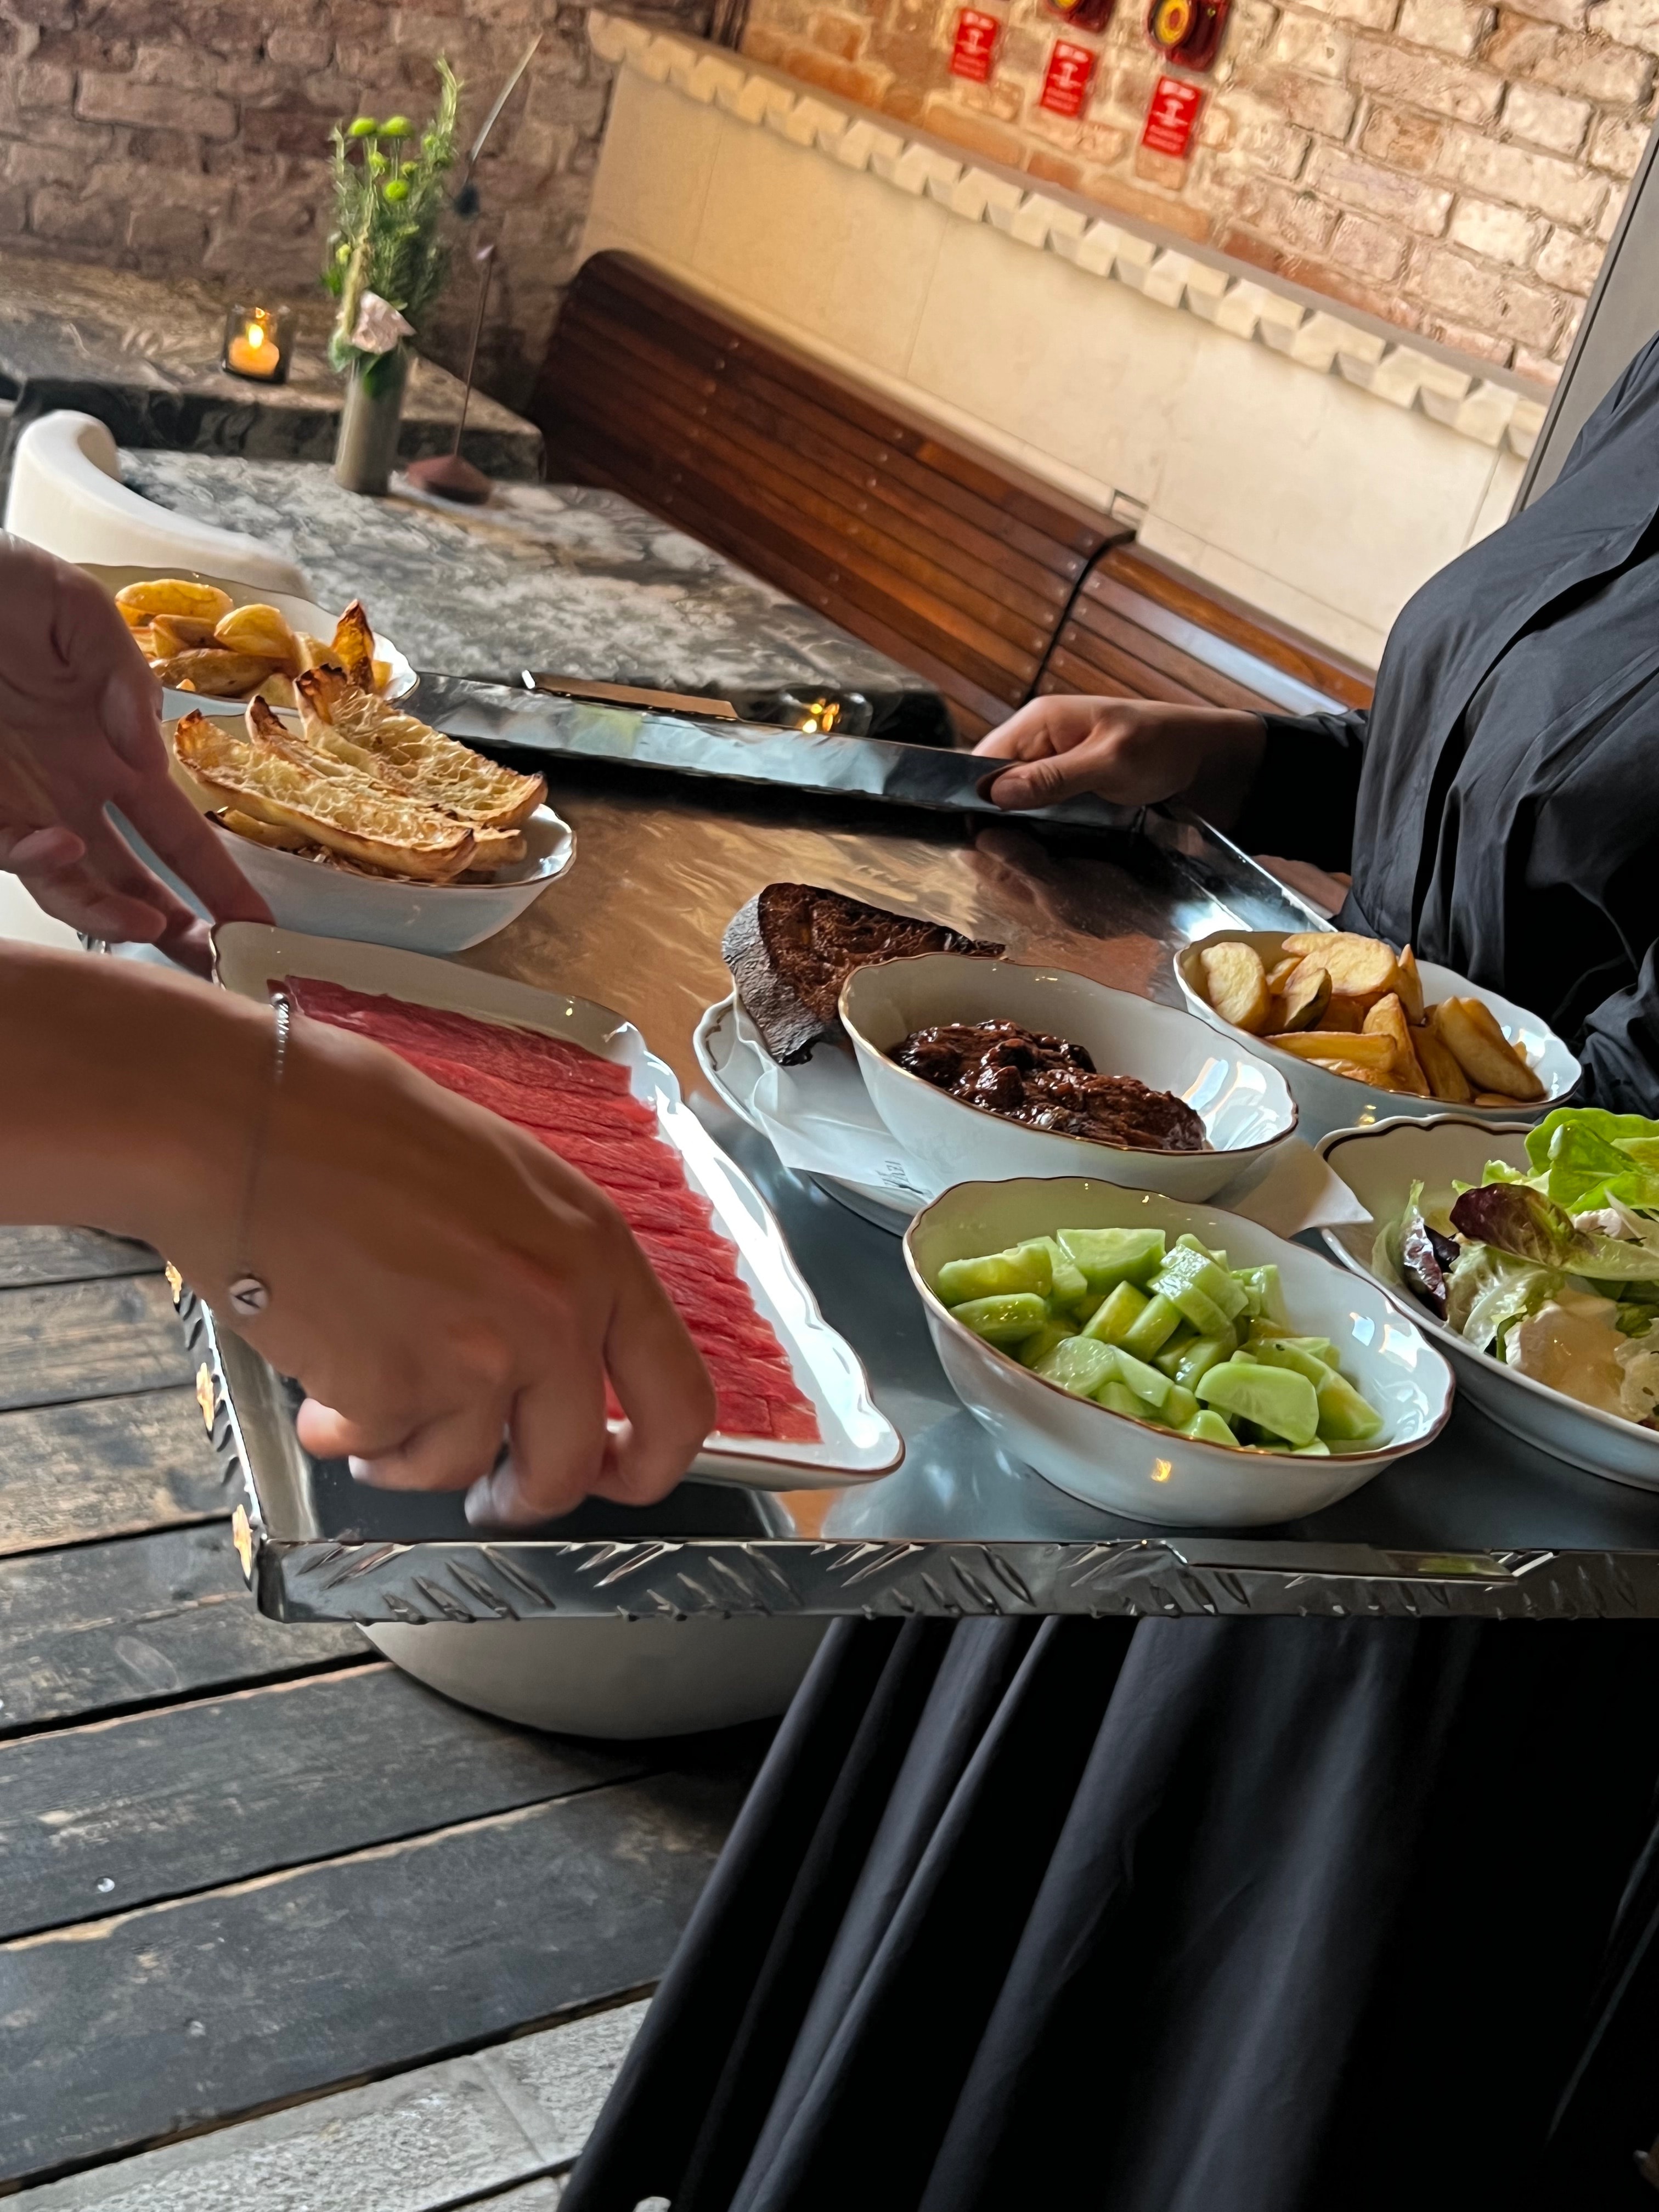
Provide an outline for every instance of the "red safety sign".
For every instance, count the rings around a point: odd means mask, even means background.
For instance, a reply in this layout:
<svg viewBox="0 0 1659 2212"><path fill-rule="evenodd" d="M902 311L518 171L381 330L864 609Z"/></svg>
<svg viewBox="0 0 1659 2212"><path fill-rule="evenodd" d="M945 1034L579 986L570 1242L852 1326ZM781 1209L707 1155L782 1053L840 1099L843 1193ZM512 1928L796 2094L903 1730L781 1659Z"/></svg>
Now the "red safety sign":
<svg viewBox="0 0 1659 2212"><path fill-rule="evenodd" d="M1039 106L1057 115L1073 118L1080 114L1089 94L1097 63L1095 52L1062 39L1055 41L1049 55Z"/></svg>
<svg viewBox="0 0 1659 2212"><path fill-rule="evenodd" d="M951 74L975 82L987 82L992 75L1001 26L999 19L977 9L963 8L957 16L950 70Z"/></svg>
<svg viewBox="0 0 1659 2212"><path fill-rule="evenodd" d="M1161 76L1150 102L1140 142L1147 149L1177 158L1185 158L1204 96L1202 88L1170 76Z"/></svg>

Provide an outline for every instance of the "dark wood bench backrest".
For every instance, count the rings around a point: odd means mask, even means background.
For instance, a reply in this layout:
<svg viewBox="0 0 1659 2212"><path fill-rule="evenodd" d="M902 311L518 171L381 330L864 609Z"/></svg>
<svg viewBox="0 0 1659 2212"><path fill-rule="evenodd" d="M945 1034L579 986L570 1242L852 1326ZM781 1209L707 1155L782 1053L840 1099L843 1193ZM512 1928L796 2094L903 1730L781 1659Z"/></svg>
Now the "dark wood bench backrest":
<svg viewBox="0 0 1659 2212"><path fill-rule="evenodd" d="M1128 532L982 451L952 438L727 313L633 256L606 251L585 263L564 302L531 410L547 440L550 476L617 488L936 684L963 739L974 738L1030 696L1081 581L1097 555Z"/></svg>
<svg viewBox="0 0 1659 2212"><path fill-rule="evenodd" d="M1367 670L1138 547L1121 546L1106 550L1090 568L1038 681L1042 693L1100 693L1293 714L1368 706L1373 682Z"/></svg>

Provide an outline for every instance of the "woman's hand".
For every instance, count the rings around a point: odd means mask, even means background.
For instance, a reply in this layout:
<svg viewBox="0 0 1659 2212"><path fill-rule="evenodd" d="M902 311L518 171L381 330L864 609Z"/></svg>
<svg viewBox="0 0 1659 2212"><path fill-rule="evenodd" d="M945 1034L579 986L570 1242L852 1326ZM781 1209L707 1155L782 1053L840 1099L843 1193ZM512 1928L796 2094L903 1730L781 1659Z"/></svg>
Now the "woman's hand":
<svg viewBox="0 0 1659 2212"><path fill-rule="evenodd" d="M673 1488L714 1424L714 1395L690 1338L619 1215L600 1192L526 1134L430 1082L375 1042L299 1018L293 1024L282 1083L273 1094L275 1031L269 1011L150 968L14 947L0 952L0 1221L90 1223L154 1243L223 1317L230 1283L250 1270L268 1285L269 1305L239 1332L307 1392L300 1437L318 1455L348 1455L365 1480L394 1488L473 1489L468 1509L479 1520L520 1522L568 1512L587 1493L643 1504ZM268 1112L250 1220L241 1227L252 1156ZM606 1430L606 1375L626 1418L614 1437Z"/></svg>
<svg viewBox="0 0 1659 2212"><path fill-rule="evenodd" d="M1261 761L1265 733L1261 720L1251 714L1139 700L1052 696L1034 700L977 744L975 754L1012 763L990 783L988 794L995 804L1012 810L1042 807L1086 793L1120 805L1136 806L1186 799L1224 830L1236 820Z"/></svg>
<svg viewBox="0 0 1659 2212"><path fill-rule="evenodd" d="M25 542L0 537L0 868L16 874L44 911L88 935L112 941L151 942L205 974L209 958L206 932L190 908L136 858L106 816L106 806L116 805L153 851L198 896L216 920L270 921L269 909L235 866L210 826L172 781L160 728L156 686L118 610L90 577Z"/></svg>

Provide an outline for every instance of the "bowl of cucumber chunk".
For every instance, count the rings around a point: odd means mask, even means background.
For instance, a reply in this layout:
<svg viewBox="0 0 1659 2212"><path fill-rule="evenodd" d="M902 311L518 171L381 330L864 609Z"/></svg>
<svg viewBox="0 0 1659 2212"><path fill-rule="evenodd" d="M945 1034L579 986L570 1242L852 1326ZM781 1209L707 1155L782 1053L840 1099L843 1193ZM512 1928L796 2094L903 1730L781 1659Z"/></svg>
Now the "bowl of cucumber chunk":
<svg viewBox="0 0 1659 2212"><path fill-rule="evenodd" d="M1234 1528L1291 1520L1333 1503L1432 1439L1448 1418L1453 1384L1448 1364L1386 1297L1244 1218L1082 1177L957 1184L915 1218L905 1237L906 1255L942 1364L958 1396L1003 1448L1069 1493L1111 1512L1166 1525Z"/></svg>

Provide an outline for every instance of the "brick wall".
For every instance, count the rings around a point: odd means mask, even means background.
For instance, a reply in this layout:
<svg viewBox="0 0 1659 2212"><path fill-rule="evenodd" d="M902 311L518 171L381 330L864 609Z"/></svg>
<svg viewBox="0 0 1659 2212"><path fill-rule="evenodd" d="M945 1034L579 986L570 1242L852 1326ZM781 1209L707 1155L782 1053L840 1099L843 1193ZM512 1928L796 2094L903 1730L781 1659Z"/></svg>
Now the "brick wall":
<svg viewBox="0 0 1659 2212"><path fill-rule="evenodd" d="M957 0L752 0L744 46L751 57L1006 164L1237 257L1547 386L1558 375L1654 115L1659 0L1512 0L1498 8L1458 0L1237 0L1215 68L1191 151L1182 161L1140 148L1138 137L1162 62L1145 37L1146 0L1121 0L1106 32L1094 38L1067 27L1040 0L973 0L1004 24L995 74L984 86L954 79L947 69ZM1037 104L1050 47L1059 35L1098 55L1090 105L1076 120L1048 114Z"/></svg>
<svg viewBox="0 0 1659 2212"><path fill-rule="evenodd" d="M314 292L328 222L327 130L362 111L425 117L435 88L431 58L444 52L467 81L462 125L470 136L536 28L544 42L478 167L484 217L474 234L500 240L481 381L512 404L527 395L579 243L609 93L609 70L587 48L584 9L546 0L421 0L416 8L376 0L0 0L0 245L166 275L185 273L307 297ZM463 360L475 301L468 271L455 279L423 339L424 350L455 367ZM662 0L635 10L646 19L700 32L708 0Z"/></svg>

